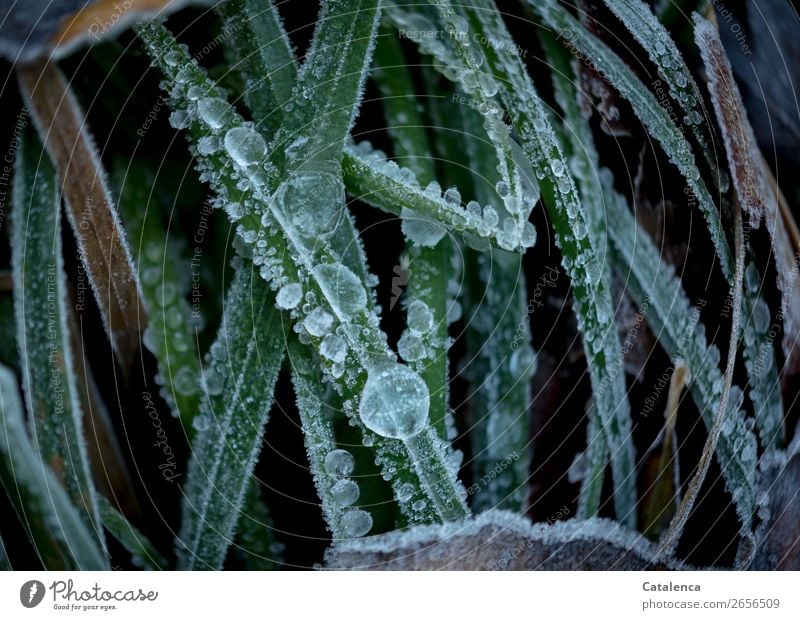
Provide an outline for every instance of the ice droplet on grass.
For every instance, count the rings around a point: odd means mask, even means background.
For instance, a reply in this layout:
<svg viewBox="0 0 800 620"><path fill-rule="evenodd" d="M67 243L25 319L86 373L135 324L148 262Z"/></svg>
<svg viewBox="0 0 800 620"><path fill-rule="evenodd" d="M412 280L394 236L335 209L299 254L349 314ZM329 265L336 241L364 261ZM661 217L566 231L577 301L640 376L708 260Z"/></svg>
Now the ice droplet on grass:
<svg viewBox="0 0 800 620"><path fill-rule="evenodd" d="M309 240L316 240L316 237L327 237L336 231L344 215L345 191L342 179L333 175L319 172L303 172L292 175L289 179L282 183L276 192L276 205L279 210L291 219L293 225Z"/></svg>
<svg viewBox="0 0 800 620"><path fill-rule="evenodd" d="M341 264L324 264L316 267L313 272L315 277L323 288L327 298L336 312L345 317L353 317L366 308L367 304L366 292L359 279L351 270Z"/></svg>
<svg viewBox="0 0 800 620"><path fill-rule="evenodd" d="M438 223L424 217L409 209L404 207L401 212L402 221L401 226L404 235L415 244L425 247L435 247L444 236L446 232L445 227Z"/></svg>
<svg viewBox="0 0 800 620"><path fill-rule="evenodd" d="M201 99L197 105L198 113L202 121L208 125L211 129L216 130L224 126L229 115L230 107L226 101L220 98L214 97Z"/></svg>
<svg viewBox="0 0 800 620"><path fill-rule="evenodd" d="M259 163L263 158L267 148L266 143L262 137L254 129L247 127L241 126L232 128L225 134L224 143L226 151L237 164L244 167Z"/></svg>
<svg viewBox="0 0 800 620"><path fill-rule="evenodd" d="M335 363L344 363L348 349L346 342L343 338L335 334L329 334L323 338L320 348L320 353L326 358Z"/></svg>
<svg viewBox="0 0 800 620"><path fill-rule="evenodd" d="M303 326L310 335L317 337L325 336L332 329L334 322L334 317L321 307L317 307L310 312L303 322Z"/></svg>
<svg viewBox="0 0 800 620"><path fill-rule="evenodd" d="M298 283L289 283L291 284L284 285L278 292L276 296L276 303L279 308L286 310L291 310L298 306L302 298L303 291L302 286Z"/></svg>
<svg viewBox="0 0 800 620"><path fill-rule="evenodd" d="M343 449L336 449L329 452L325 457L324 464L325 470L328 474L338 476L348 476L353 473L355 466L354 458L351 453Z"/></svg>
<svg viewBox="0 0 800 620"><path fill-rule="evenodd" d="M433 315L426 303L421 300L415 300L408 306L407 313L407 323L410 330L415 334L420 335L428 333L433 328L434 319Z"/></svg>
<svg viewBox="0 0 800 620"><path fill-rule="evenodd" d="M389 363L374 368L369 373L359 406L359 415L365 426L377 434L387 438L404 439L414 436L426 427L430 399L427 386L419 375L406 366L396 363Z"/></svg>
<svg viewBox="0 0 800 620"><path fill-rule="evenodd" d="M363 536L369 532L372 527L372 518L369 513L359 509L347 511L341 518L341 525L343 532L346 536L354 538Z"/></svg>
<svg viewBox="0 0 800 620"><path fill-rule="evenodd" d="M353 504L358 500L360 493L358 485L353 481L349 479L341 479L334 484L331 488L331 492L335 502L342 506L349 506Z"/></svg>

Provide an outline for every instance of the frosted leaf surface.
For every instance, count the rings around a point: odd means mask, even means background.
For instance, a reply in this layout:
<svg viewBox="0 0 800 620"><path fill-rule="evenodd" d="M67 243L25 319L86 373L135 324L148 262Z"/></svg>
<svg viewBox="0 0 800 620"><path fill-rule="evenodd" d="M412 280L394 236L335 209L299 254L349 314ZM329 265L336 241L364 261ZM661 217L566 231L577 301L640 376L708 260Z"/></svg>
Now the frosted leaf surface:
<svg viewBox="0 0 800 620"><path fill-rule="evenodd" d="M384 437L396 439L405 439L416 435L426 427L428 415L429 401L428 388L418 374L402 364L379 365L370 371L359 406L359 414L362 421L370 430Z"/></svg>

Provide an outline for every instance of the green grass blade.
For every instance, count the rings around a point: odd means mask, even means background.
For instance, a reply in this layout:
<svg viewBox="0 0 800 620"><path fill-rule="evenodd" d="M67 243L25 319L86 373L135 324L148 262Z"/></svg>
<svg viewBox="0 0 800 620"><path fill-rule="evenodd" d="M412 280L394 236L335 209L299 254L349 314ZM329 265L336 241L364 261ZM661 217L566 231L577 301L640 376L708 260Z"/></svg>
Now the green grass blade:
<svg viewBox="0 0 800 620"><path fill-rule="evenodd" d="M12 566L7 554L5 544L1 535L0 538L0 570L5 571L9 571L13 570Z"/></svg>
<svg viewBox="0 0 800 620"><path fill-rule="evenodd" d="M521 147L531 164L540 186L543 200L554 226L557 243L563 255L562 265L571 282L575 311L583 338L591 381L594 389L594 409L599 417L608 447L614 484L614 500L617 516L623 523L632 524L635 519L636 492L635 459L631 430L631 419L623 373L617 372L615 366L622 353L615 326L613 308L608 281L603 279L598 268L603 264L602 242L593 229L591 209L582 204L565 157L550 123L548 115L519 56L488 47L486 51L487 65L494 74L507 115L519 134ZM484 0L477 0L469 13L475 36L491 41L510 40L510 36L494 3Z"/></svg>
<svg viewBox="0 0 800 620"><path fill-rule="evenodd" d="M11 222L14 232L12 236L12 269L15 286L14 295L19 348L24 390L34 442L41 457L58 475L85 523L95 534L100 544L104 546L102 527L97 506L97 497L89 466L78 388L76 383L67 317L66 284L61 246L59 182L55 170L34 133L28 130L17 160Z"/></svg>
<svg viewBox="0 0 800 620"><path fill-rule="evenodd" d="M231 542L255 463L261 450L264 430L272 405L274 388L283 358L282 316L275 306L274 296L268 285L247 265L239 264L228 292L222 323L208 357L203 379L204 394L199 417L195 421L196 434L185 488L183 528L178 543L181 569L221 569Z"/></svg>
<svg viewBox="0 0 800 620"><path fill-rule="evenodd" d="M175 240L168 239L163 222L162 211L153 194L154 176L144 163L133 161L125 169L121 163L113 171L113 179L119 193L119 208L130 242L141 287L142 297L149 319L142 341L158 361L158 378L161 395L170 407L174 416L179 418L188 434L193 434L192 422L198 413L200 402L200 368L193 330L192 308L187 300L191 276L183 266L188 262Z"/></svg>
<svg viewBox="0 0 800 620"><path fill-rule="evenodd" d="M355 469L355 460L351 452L337 447L333 421L338 403L338 399L320 377L314 361L308 355L295 336L287 334L293 386L295 390L310 470L321 502L322 513L334 541L357 537L369 533L372 527L372 518L369 513L356 507L361 491L357 480L351 476L360 474Z"/></svg>
<svg viewBox="0 0 800 620"><path fill-rule="evenodd" d="M415 322L403 332L398 345L400 355L426 382L430 395L430 421L442 439L448 440L449 394L448 335L448 282L451 270L451 240L446 236L430 248L413 243L413 234L406 237L406 249L411 260L404 300L408 323ZM424 121L418 109L410 73L398 40L392 31L384 27L376 49L373 78L381 94L385 119L396 159L404 163L415 174L418 181L427 184L434 180L435 172L430 158L419 156L430 152Z"/></svg>
<svg viewBox="0 0 800 620"><path fill-rule="evenodd" d="M258 480L254 476L248 485L242 509L237 528L237 555L243 558L247 570L280 570L283 565L282 553L284 545L275 539L273 523L266 503L261 494Z"/></svg>
<svg viewBox="0 0 800 620"><path fill-rule="evenodd" d="M277 290L277 304L290 312L305 341L321 353L322 368L344 399L345 411L375 449L385 475L391 480L396 496L407 497L399 490L409 484L415 489L408 501L400 501L401 508L412 520L423 521L454 518L453 514L438 514L436 506L453 505L460 516L466 514L462 490L454 475L442 484L427 484L413 452L403 441L368 430L361 416L376 412L369 399L361 398L365 388L372 397L382 398L392 374L402 374L408 382L402 384L410 401L403 399L403 407L414 407L416 417L427 429L427 388L417 374L396 363L378 326L379 320L357 275L343 265L340 256L324 241L337 231L327 215L337 218L343 210L343 200L331 201L329 192L338 182L338 173L332 183L323 173L292 177L278 187L277 170L261 166L267 148L262 138L246 126L222 98L222 94L162 27L147 25L137 27L155 62L169 79L174 123L188 127L194 140L216 140L217 147L198 160L202 179L211 182L219 197L218 203L238 225L237 234L264 278ZM209 96L195 104L188 96L189 87L197 89ZM438 458L444 463L445 445L437 449ZM442 502L433 493L449 494ZM304 297L315 302L300 303ZM213 97L213 111L207 107ZM219 148L227 140L225 152Z"/></svg>
<svg viewBox="0 0 800 620"><path fill-rule="evenodd" d="M610 178L605 181L606 208L609 220L616 223L609 229L614 249L612 256L615 268L627 283L631 293L640 305L646 304L646 320L673 362L679 359L685 362L690 372L689 385L694 400L707 427L711 428L723 387L723 377L719 367L719 350L707 344L704 330L699 322L700 308L693 308L672 268L662 262L657 248L637 223L621 197L612 190ZM728 413L716 449L721 469L741 522L743 532L748 533L752 530L755 501L754 492L757 451L755 436L748 427L741 405L743 394L735 385L731 390Z"/></svg>
<svg viewBox="0 0 800 620"><path fill-rule="evenodd" d="M223 19L224 28L234 56L233 69L238 71L244 78L244 88L243 99L248 108L256 113L259 130L271 137L280 126L284 115L283 106L290 101L296 76L296 67L290 43L284 29L276 7L272 1L250 0L226 0L218 4L217 9ZM266 72L261 71L264 66L271 68Z"/></svg>
<svg viewBox="0 0 800 620"><path fill-rule="evenodd" d="M605 208L597 172L600 164L589 125L584 119L579 106L578 94L575 85L578 81L568 55L549 32L544 31L539 33L546 55L547 61L551 68L555 98L562 110L564 118L562 135L565 150L571 157L572 171L579 188L589 227L593 231L594 243L603 259L600 267L600 279L610 283L611 275L607 253L607 237ZM594 418L595 403L591 403L590 422L587 426L587 447L584 457L588 466L582 482L577 514L579 518L588 518L597 514L600 507L605 466L605 454L608 448L606 441L598 432L598 426ZM625 365L621 355L615 361L618 371Z"/></svg>
<svg viewBox="0 0 800 620"><path fill-rule="evenodd" d="M486 208L474 203L464 209L454 197L461 194L443 192L438 182L432 181L422 189L413 171L385 158L384 154L373 149L369 143L363 142L356 146L346 146L343 164L344 181L348 192L360 200L394 215L409 220L423 227L417 238L429 244L436 242L448 231L471 235L489 242L496 248L512 251L521 251L533 245L534 238L529 235L515 241L494 223L498 218L498 210L487 204L494 216L489 216Z"/></svg>
<svg viewBox="0 0 800 620"><path fill-rule="evenodd" d="M715 204L697 168L690 144L658 100L626 64L601 41L580 24L557 0L526 1L557 34L558 38L566 45L592 59L599 70L631 105L635 113L684 177L706 220L709 231L720 261L721 270L730 284L733 276L733 258L720 219L719 209Z"/></svg>
<svg viewBox="0 0 800 620"><path fill-rule="evenodd" d="M666 29L643 0L604 0L605 4L624 25L642 47L657 68L659 77L666 83L669 94L680 106L683 112L682 123L694 136L711 170L716 172L719 168L719 163L712 154L707 137L703 130L706 114L703 108L703 98L698 86L675 43ZM727 185L727 179L715 179L720 187ZM660 87L659 83L654 83L653 87Z"/></svg>
<svg viewBox="0 0 800 620"><path fill-rule="evenodd" d="M16 379L6 367L0 367L0 460L0 478L8 496L29 536L43 567L50 570L108 570L109 566L96 535L87 528L79 513L49 467L40 460L37 450L28 436Z"/></svg>
<svg viewBox="0 0 800 620"><path fill-rule="evenodd" d="M304 62L298 73L290 104L284 106L285 122L277 137L273 155L279 161L285 156L285 169L290 173L303 169L338 174L344 145L357 114L370 64L380 15L379 2L375 0L325 0L322 4L313 38Z"/></svg>
<svg viewBox="0 0 800 620"><path fill-rule="evenodd" d="M520 512L525 510L529 494L530 456L528 408L532 400L530 381L536 369L535 353L532 346L526 281L521 256L504 252L469 252L467 262L467 335L471 359L468 371L471 385L470 407L474 415L470 436L473 448L473 507L477 512L493 508L503 508ZM476 195L480 200L488 200L495 191L496 173L493 154L483 137L473 135L475 124L474 111L465 106L461 110L468 157L473 175Z"/></svg>
<svg viewBox="0 0 800 620"><path fill-rule="evenodd" d="M131 554L134 565L140 568L148 570L166 570L169 565L153 544L104 498L99 499L99 508L104 526L117 541Z"/></svg>

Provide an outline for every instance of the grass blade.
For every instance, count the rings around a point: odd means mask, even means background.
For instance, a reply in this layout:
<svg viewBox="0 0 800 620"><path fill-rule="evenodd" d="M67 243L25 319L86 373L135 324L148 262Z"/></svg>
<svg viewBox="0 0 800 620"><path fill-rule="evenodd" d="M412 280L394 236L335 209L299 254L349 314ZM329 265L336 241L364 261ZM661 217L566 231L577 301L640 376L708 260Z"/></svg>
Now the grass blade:
<svg viewBox="0 0 800 620"><path fill-rule="evenodd" d="M430 421L442 440L449 440L448 427L453 427L449 412L448 317L448 282L451 270L451 240L446 236L432 247L415 244L413 233L406 236L406 247L411 263L404 301L408 326L401 336L398 345L400 355L426 382L430 395ZM418 155L431 152L423 120L413 96L413 85L401 47L393 32L382 29L375 56L376 60L373 78L383 98L385 119L396 159L407 164L420 182L427 184L434 180L435 173L431 160ZM409 224L406 219L403 223L404 231Z"/></svg>
<svg viewBox="0 0 800 620"><path fill-rule="evenodd" d="M783 296L783 309L791 309L794 305L792 298L796 295L788 281L794 268L794 256L790 264L784 263L776 228L776 220L781 218L776 195L762 171L763 162L728 60L716 29L710 22L695 15L695 38L706 68L713 106L724 140L728 162L741 208L749 217L748 236L751 227L758 229L762 216L766 218L776 260L783 263L776 266L778 286ZM744 296L745 312L748 319L745 324L744 345L745 360L751 387L750 394L763 447L768 450L782 447L785 434L781 390L773 352L772 340L769 336L770 318L768 306L759 296L761 280L754 262L750 262L745 271L747 278ZM795 333L798 327L796 312L790 311L784 313L784 351L791 357L795 337L790 335L787 349L787 335Z"/></svg>
<svg viewBox="0 0 800 620"><path fill-rule="evenodd" d="M58 171L69 220L79 247L82 262L90 281L109 339L124 373L130 369L138 352L140 331L147 324L129 250L112 201L98 153L85 125L85 118L69 85L54 63L44 60L36 60L20 67L18 73L20 86L43 142Z"/></svg>
<svg viewBox="0 0 800 620"><path fill-rule="evenodd" d="M666 82L670 95L682 108L684 115L682 119L684 126L691 131L702 151L710 170L717 171L720 166L711 153L707 138L703 131L703 123L707 116L703 107L703 98L699 88L675 43L665 28L643 0L604 0L605 4L624 25L642 47L658 70L659 77ZM727 179L721 179L718 185L723 186L727 185Z"/></svg>
<svg viewBox="0 0 800 620"><path fill-rule="evenodd" d="M100 498L99 505L102 520L105 527L118 542L131 554L134 565L140 568L150 570L164 570L168 569L168 563L149 540L139 531L129 523L127 519L104 498Z"/></svg>
<svg viewBox="0 0 800 620"><path fill-rule="evenodd" d="M22 406L15 377L7 368L0 366L0 476L9 498L29 536L39 558L45 568L51 570L108 570L109 566L95 533L90 533L78 512L48 466L42 462L26 431Z"/></svg>
<svg viewBox="0 0 800 620"><path fill-rule="evenodd" d="M474 510L479 511L501 508L522 512L526 508L529 494L530 454L528 408L532 400L530 381L536 371L536 357L532 347L526 283L521 256L504 252L471 252L467 259L467 291L468 341L472 358L469 369L472 392L469 398L475 416L470 433L473 449ZM466 106L461 110L468 156L473 176L476 196L481 200L488 200L495 191L496 173L493 154L482 137L470 134L475 112Z"/></svg>
<svg viewBox="0 0 800 620"><path fill-rule="evenodd" d="M600 254L604 241L596 233L590 209L581 202L566 159L551 126L548 115L518 55L486 48L487 66L494 74L505 109L520 138L520 144L538 179L542 197L555 229L557 243L562 253L562 265L571 282L575 311L583 338L589 371L595 395L594 408L608 447L614 485L614 502L618 519L627 524L634 524L636 499L635 458L631 432L631 420L623 373L616 372L615 365L621 354L608 282L601 277L597 267L603 265L604 257ZM510 36L494 3L483 0L478 0L469 12L470 22L480 40L509 40Z"/></svg>
<svg viewBox="0 0 800 620"><path fill-rule="evenodd" d="M256 461L261 450L264 430L272 405L274 388L283 358L282 316L275 307L274 296L266 283L247 265L240 264L228 291L222 324L208 357L208 364L203 377L204 393L199 416L195 421L196 434L185 488L183 523L178 549L181 569L221 569L230 545Z"/></svg>
<svg viewBox="0 0 800 620"><path fill-rule="evenodd" d="M684 177L704 216L725 277L731 284L733 276L733 258L720 219L719 208L715 205L696 165L691 147L682 133L656 98L627 65L602 42L585 28L556 0L542 0L538 2L525 0L557 34L559 40L593 60L598 69L631 105L635 113Z"/></svg>
<svg viewBox="0 0 800 620"><path fill-rule="evenodd" d="M60 231L61 199L56 173L35 134L28 130L17 159L12 218L12 263L15 285L15 311L24 391L34 442L43 461L56 472L87 527L93 531L103 546L103 538L96 493L89 466L83 426L83 420L71 346Z"/></svg>
<svg viewBox="0 0 800 620"><path fill-rule="evenodd" d="M273 523L267 505L262 497L257 479L253 477L248 485L242 509L237 528L237 554L242 557L248 570L281 570L283 563L282 552L284 545L275 539Z"/></svg>
<svg viewBox="0 0 800 620"><path fill-rule="evenodd" d="M113 181L119 192L119 207L132 247L144 305L149 317L149 323L144 333L143 342L157 360L161 395L170 407L173 415L180 419L186 432L190 435L194 433L192 422L198 414L200 402L200 367L193 329L192 309L187 300L191 275L181 266L187 263L175 241L168 239L162 219L162 212L153 195L154 176L144 163L133 161L124 170L121 164L114 169Z"/></svg>
<svg viewBox="0 0 800 620"><path fill-rule="evenodd" d="M338 229L329 222L342 214L343 200L331 201L329 191L338 185L338 173L332 182L321 173L294 177L281 184L273 196L278 174L273 168L250 164L261 162L267 148L262 138L242 123L199 68L163 28L149 25L137 27L154 60L170 79L172 103L181 114L173 120L187 122L195 140L205 138L228 142L225 152L215 149L199 161L203 179L211 181L220 198L219 203L238 224L237 235L243 240L261 274L278 291L290 286L276 298L283 309L288 309L306 341L320 351L323 370L343 396L347 413L377 452L383 471L391 480L397 496L406 497L399 489L410 483L415 489L408 501L400 502L404 513L417 520L443 519L466 514L462 490L453 473L443 478L435 478L445 470L437 468L433 480L423 480L426 471L409 446L401 440L366 429L361 413L371 414L370 400L361 397L365 388L372 397L383 398L389 377L385 373L402 374L408 398L402 407L412 407L427 430L427 388L416 374L394 361L359 277L345 267L333 248L323 241ZM189 99L186 91L193 86L208 95L198 104ZM434 458L444 464L444 446L431 446ZM456 513L440 514L437 507L452 505ZM313 294L314 304L299 304L305 294ZM213 98L214 113L207 107Z"/></svg>
<svg viewBox="0 0 800 620"><path fill-rule="evenodd" d="M711 429L725 381L717 365L719 354L715 347L708 347L704 331L698 323L700 310L692 307L672 267L661 262L658 250L646 233L641 230L621 197L615 194L609 179L605 186L606 206L609 219L616 225L609 228L614 249L611 255L615 268L628 283L629 290L639 304L647 302L646 320L673 362L678 359L684 360L690 372L689 388L707 428ZM755 436L748 427L741 407L742 391L734 386L716 452L728 490L732 497L745 536L749 536L752 529L755 501L754 492L757 451Z"/></svg>

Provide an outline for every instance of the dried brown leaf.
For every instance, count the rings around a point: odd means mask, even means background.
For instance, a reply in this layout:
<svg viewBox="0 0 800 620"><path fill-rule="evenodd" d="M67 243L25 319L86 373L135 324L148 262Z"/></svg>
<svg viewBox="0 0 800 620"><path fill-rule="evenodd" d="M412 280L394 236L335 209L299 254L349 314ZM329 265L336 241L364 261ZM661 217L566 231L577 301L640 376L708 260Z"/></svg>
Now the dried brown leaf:
<svg viewBox="0 0 800 620"><path fill-rule="evenodd" d="M139 333L146 326L146 317L128 247L106 181L106 176L96 148L87 130L84 116L71 89L57 66L49 61L37 60L18 67L18 76L21 89L40 135L62 181L62 192L70 222L112 346L124 372L131 368L140 345Z"/></svg>
<svg viewBox="0 0 800 620"><path fill-rule="evenodd" d="M653 561L657 549L640 534L607 519L559 521L553 524L532 524L523 517L512 512L489 510L466 522L419 526L357 540L343 541L326 554L327 568L341 570L643 570L647 569L676 570L687 567L675 560Z"/></svg>

